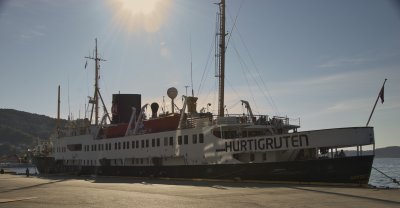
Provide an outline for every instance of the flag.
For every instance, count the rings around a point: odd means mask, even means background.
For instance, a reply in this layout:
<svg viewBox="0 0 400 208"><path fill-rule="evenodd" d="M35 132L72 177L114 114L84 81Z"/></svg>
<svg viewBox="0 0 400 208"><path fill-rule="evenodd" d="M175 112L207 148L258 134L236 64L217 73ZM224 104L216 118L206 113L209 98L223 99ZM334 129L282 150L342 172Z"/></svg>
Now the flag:
<svg viewBox="0 0 400 208"><path fill-rule="evenodd" d="M384 87L383 85L379 94L380 100L381 98L381 103L385 102L384 101Z"/></svg>
<svg viewBox="0 0 400 208"><path fill-rule="evenodd" d="M88 62L87 64L87 60L86 59L85 68L86 69Z"/></svg>

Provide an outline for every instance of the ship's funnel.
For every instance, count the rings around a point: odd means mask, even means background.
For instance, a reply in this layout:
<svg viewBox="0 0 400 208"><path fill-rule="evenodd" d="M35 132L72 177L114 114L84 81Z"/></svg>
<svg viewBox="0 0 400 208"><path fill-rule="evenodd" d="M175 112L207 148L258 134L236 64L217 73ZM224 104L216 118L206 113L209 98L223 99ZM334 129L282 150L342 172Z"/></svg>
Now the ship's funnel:
<svg viewBox="0 0 400 208"><path fill-rule="evenodd" d="M196 97L187 97L186 100L188 108L188 113L193 113L191 114L197 113L197 112L196 108L197 104L196 102L198 98Z"/></svg>
<svg viewBox="0 0 400 208"><path fill-rule="evenodd" d="M152 103L150 107L151 107L152 113L152 118L156 118L157 116L157 112L159 108L159 105L158 104L154 102L155 103Z"/></svg>
<svg viewBox="0 0 400 208"><path fill-rule="evenodd" d="M113 124L124 123L129 123L131 115L132 115L132 106L136 108L136 116L138 117L141 107L141 95L139 94L113 94L112 101L112 110L111 108L112 115L112 119L111 123Z"/></svg>

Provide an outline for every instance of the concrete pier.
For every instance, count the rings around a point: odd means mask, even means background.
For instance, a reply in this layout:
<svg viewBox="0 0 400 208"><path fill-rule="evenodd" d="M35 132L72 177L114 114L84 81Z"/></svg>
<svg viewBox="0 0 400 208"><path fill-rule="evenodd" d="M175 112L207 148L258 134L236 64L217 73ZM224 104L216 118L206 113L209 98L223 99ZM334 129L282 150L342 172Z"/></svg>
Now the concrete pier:
<svg viewBox="0 0 400 208"><path fill-rule="evenodd" d="M281 184L268 184L249 182L203 181L170 180L111 177L84 177L64 176L30 177L5 174L0 176L0 207L131 207L244 207L248 208L255 207L277 207L281 208L290 207L361 207L366 208L371 207L400 207L400 189L376 189L370 188L348 187Z"/></svg>

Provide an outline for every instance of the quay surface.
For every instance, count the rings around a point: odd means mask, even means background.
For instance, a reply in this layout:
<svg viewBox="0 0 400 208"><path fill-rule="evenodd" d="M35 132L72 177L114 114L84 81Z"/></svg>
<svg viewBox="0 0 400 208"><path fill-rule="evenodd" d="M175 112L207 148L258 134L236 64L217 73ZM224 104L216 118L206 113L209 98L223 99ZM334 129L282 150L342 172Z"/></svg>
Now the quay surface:
<svg viewBox="0 0 400 208"><path fill-rule="evenodd" d="M121 177L79 177L69 176L27 177L19 175L2 174L0 178L0 207L131 207L248 207L277 207L281 208L290 207L361 207L365 208L372 207L400 207L400 189L381 189L350 187L282 184L268 184L249 182L201 181L144 179Z"/></svg>

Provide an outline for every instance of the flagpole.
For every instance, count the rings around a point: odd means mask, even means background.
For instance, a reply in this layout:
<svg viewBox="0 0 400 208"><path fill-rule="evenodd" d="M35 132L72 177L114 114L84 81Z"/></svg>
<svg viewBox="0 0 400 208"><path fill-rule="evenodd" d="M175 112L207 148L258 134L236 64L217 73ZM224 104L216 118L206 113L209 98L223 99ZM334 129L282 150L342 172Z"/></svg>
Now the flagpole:
<svg viewBox="0 0 400 208"><path fill-rule="evenodd" d="M379 93L373 108L368 120L367 124L365 125L368 126L372 116L374 112L376 106L379 99L382 95L381 94L383 93L385 82L386 84L387 79L385 79L381 89ZM382 101L383 103L383 98Z"/></svg>

